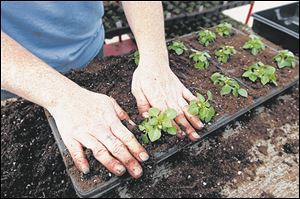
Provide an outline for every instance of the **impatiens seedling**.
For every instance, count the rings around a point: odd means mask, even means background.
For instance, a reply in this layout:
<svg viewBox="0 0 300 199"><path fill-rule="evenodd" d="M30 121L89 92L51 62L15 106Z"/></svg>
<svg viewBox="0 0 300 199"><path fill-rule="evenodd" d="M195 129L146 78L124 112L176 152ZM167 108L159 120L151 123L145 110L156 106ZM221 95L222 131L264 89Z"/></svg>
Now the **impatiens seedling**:
<svg viewBox="0 0 300 199"><path fill-rule="evenodd" d="M216 72L211 77L211 79L216 86L216 84L222 86L220 93L222 96L225 95L232 93L235 97L238 97L239 95L243 97L248 97L248 94L246 90L240 87L239 83L235 80L233 79Z"/></svg>
<svg viewBox="0 0 300 199"><path fill-rule="evenodd" d="M176 127L172 124L172 120L176 117L177 113L175 110L170 108L164 111L165 112L160 112L160 110L156 108L150 108L148 112L149 117L147 118L139 125L139 129L145 133L143 134L142 135L142 139L145 144L149 143L150 141L153 142L159 139L160 139L162 131L167 133L171 135L176 135Z"/></svg>
<svg viewBox="0 0 300 199"><path fill-rule="evenodd" d="M222 63L227 63L229 58L236 53L236 51L233 46L222 46L222 47L216 50L215 53L216 56L218 61Z"/></svg>
<svg viewBox="0 0 300 199"><path fill-rule="evenodd" d="M225 22L223 23L222 23L218 25L217 24L216 31L219 35L223 37L225 36L229 36L233 33L232 26L230 23Z"/></svg>
<svg viewBox="0 0 300 199"><path fill-rule="evenodd" d="M198 38L200 43L201 44L205 46L208 46L210 42L211 43L214 42L216 38L216 37L215 33L212 32L208 30L202 30L204 31L200 31L198 35L200 37Z"/></svg>
<svg viewBox="0 0 300 199"><path fill-rule="evenodd" d="M296 66L296 62L294 54L290 51L286 50L282 50L280 51L279 51L277 55L274 58L274 59L277 64L277 65L279 68L290 67L294 68Z"/></svg>
<svg viewBox="0 0 300 199"><path fill-rule="evenodd" d="M189 105L188 110L188 111L190 114L198 116L201 120L206 122L207 123L211 121L215 114L215 109L210 105L209 101L211 101L213 97L211 92L209 91L207 91L207 98L205 101L205 97L202 95L198 93L197 94L197 100L192 100Z"/></svg>
<svg viewBox="0 0 300 199"><path fill-rule="evenodd" d="M260 79L261 83L264 85L265 85L270 82L277 86L276 77L276 73L275 75L276 70L274 67L267 65L266 65L261 62L256 62L258 63L253 64L245 69L247 71L245 72L244 72L242 76L247 78L254 82L258 79Z"/></svg>
<svg viewBox="0 0 300 199"><path fill-rule="evenodd" d="M208 67L209 65L209 59L211 58L210 56L207 52L203 52L195 50L194 50L192 54L190 56L193 60L195 62L194 67L198 69L204 69Z"/></svg>
<svg viewBox="0 0 300 199"><path fill-rule="evenodd" d="M250 39L243 45L243 49L251 50L251 54L254 55L256 55L261 51L265 49L265 45L264 44L258 36L254 35L250 35Z"/></svg>
<svg viewBox="0 0 300 199"><path fill-rule="evenodd" d="M139 56L139 51L135 51L134 56L134 61L137 66L139 64L140 54Z"/></svg>
<svg viewBox="0 0 300 199"><path fill-rule="evenodd" d="M180 55L184 53L184 51L188 50L184 44L182 43L184 42L177 41L173 41L171 45L168 46L169 51L170 50L172 50L178 55Z"/></svg>

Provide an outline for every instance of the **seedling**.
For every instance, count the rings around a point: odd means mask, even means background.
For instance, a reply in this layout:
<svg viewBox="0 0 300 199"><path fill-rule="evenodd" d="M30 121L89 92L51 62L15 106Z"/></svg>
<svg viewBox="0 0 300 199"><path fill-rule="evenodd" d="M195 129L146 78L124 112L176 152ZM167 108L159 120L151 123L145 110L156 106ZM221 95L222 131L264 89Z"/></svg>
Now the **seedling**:
<svg viewBox="0 0 300 199"><path fill-rule="evenodd" d="M209 102L211 101L213 97L211 92L209 91L207 91L207 98L205 101L205 97L199 93L197 93L197 100L192 100L189 105L188 110L189 113L193 115L197 115L201 120L206 122L207 123L211 121L215 114L215 109L211 106Z"/></svg>
<svg viewBox="0 0 300 199"><path fill-rule="evenodd" d="M201 70L207 68L209 65L209 59L211 58L209 54L207 52L203 52L195 50L193 50L194 54L193 52L190 56L190 58L192 58L194 62L195 62L194 67Z"/></svg>
<svg viewBox="0 0 300 199"><path fill-rule="evenodd" d="M216 31L219 35L223 37L225 36L229 36L233 33L232 26L230 23L225 22L223 23L222 23L218 25L217 24Z"/></svg>
<svg viewBox="0 0 300 199"><path fill-rule="evenodd" d="M286 50L282 50L280 51L279 51L277 55L274 58L275 62L277 62L277 65L279 68L290 67L294 68L296 65L295 57L293 53L290 51Z"/></svg>
<svg viewBox="0 0 300 199"><path fill-rule="evenodd" d="M235 97L238 97L239 95L243 97L248 97L248 94L246 90L240 87L239 83L235 80L233 79L216 72L211 77L211 79L215 85L219 85L222 86L220 93L222 96L225 95L232 93Z"/></svg>
<svg viewBox="0 0 300 199"><path fill-rule="evenodd" d="M256 62L258 63L253 64L244 70L246 70L246 72L244 72L242 76L247 78L254 82L258 79L260 79L261 83L264 85L265 85L270 82L277 86L276 77L276 73L275 75L276 70L274 67L267 65L266 65L261 62Z"/></svg>
<svg viewBox="0 0 300 199"><path fill-rule="evenodd" d="M265 45L264 44L258 36L254 35L250 35L250 39L243 45L243 49L251 50L251 54L254 55L256 55L261 51L265 49Z"/></svg>
<svg viewBox="0 0 300 199"><path fill-rule="evenodd" d="M205 46L207 46L211 43L215 41L216 37L215 33L212 32L208 30L202 30L204 31L200 31L198 35L200 37L198 38L200 43L201 44Z"/></svg>
<svg viewBox="0 0 300 199"><path fill-rule="evenodd" d="M233 46L222 46L222 47L216 50L215 53L216 56L218 61L222 63L227 63L229 58L233 55L236 54L236 51Z"/></svg>
<svg viewBox="0 0 300 199"><path fill-rule="evenodd" d="M169 46L168 47L169 51L170 50L176 51L174 52L178 55L180 55L184 53L184 51L188 50L187 47L182 43L184 42L177 41L173 41L171 45Z"/></svg>
<svg viewBox="0 0 300 199"><path fill-rule="evenodd" d="M142 135L142 139L145 144L149 143L150 141L153 142L159 139L160 139L162 131L167 133L171 135L176 135L176 127L172 124L172 120L176 117L177 113L175 110L170 108L163 112L160 112L160 110L156 108L150 108L148 112L149 117L144 120L139 126L139 129L145 133L143 134Z"/></svg>
<svg viewBox="0 0 300 199"><path fill-rule="evenodd" d="M137 66L139 64L140 54L139 56L139 51L135 51L134 56L134 61Z"/></svg>

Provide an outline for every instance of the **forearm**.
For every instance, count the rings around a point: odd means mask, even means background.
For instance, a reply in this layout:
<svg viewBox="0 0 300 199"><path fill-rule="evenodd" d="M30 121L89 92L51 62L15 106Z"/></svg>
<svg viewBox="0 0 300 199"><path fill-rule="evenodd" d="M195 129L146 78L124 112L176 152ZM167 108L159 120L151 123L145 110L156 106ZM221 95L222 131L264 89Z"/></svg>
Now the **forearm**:
<svg viewBox="0 0 300 199"><path fill-rule="evenodd" d="M62 100L75 94L80 88L79 86L53 69L41 60L35 56L3 32L1 32L1 88L5 89L46 108L51 108Z"/></svg>
<svg viewBox="0 0 300 199"><path fill-rule="evenodd" d="M123 1L123 5L126 16L137 43L140 54L140 57L142 61L145 59L150 59L153 63L154 59L161 63L156 64L163 64L160 62L164 62L168 63L168 54L165 41L164 25L164 21L162 3L159 1Z"/></svg>

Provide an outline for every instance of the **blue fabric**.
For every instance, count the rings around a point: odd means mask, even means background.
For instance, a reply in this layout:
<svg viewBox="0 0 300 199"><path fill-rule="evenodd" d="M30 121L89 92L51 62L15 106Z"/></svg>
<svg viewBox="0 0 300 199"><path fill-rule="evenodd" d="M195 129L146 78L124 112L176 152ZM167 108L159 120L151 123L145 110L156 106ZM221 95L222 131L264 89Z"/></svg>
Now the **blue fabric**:
<svg viewBox="0 0 300 199"><path fill-rule="evenodd" d="M76 1L72 2L48 1L43 1L37 2L31 1L25 2L1 1L1 30L7 34L35 55L60 72L66 72L72 69L77 69L83 67L95 57L101 49L104 42L104 28L102 22L102 17L104 13L103 4L101 1Z"/></svg>

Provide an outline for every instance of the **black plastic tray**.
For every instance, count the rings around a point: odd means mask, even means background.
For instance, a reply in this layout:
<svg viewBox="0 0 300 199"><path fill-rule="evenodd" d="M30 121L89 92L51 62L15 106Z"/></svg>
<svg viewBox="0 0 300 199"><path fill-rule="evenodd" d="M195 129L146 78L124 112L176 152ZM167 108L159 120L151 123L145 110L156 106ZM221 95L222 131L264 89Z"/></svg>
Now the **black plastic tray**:
<svg viewBox="0 0 300 199"><path fill-rule="evenodd" d="M170 17L171 18L165 18L165 26L167 26L172 25L181 21L184 21L194 19L197 17L206 16L218 13L228 9L234 8L240 6L246 5L251 3L253 1L228 1L227 3L212 8L206 9L204 9L200 12L195 12L188 14L185 13ZM117 27L110 29L106 30L105 33L106 38L113 38L111 37L122 35L122 34L131 33L130 27L129 27L127 23L123 23L121 24L125 24L125 26L118 28Z"/></svg>
<svg viewBox="0 0 300 199"><path fill-rule="evenodd" d="M278 95L299 82L299 73L298 76L288 84L282 87L278 87L272 90L265 96L254 99L254 103L251 105L242 109L235 113L230 115L225 115L209 126L205 130L201 130L200 134L201 138L198 142L194 143L190 142L180 142L163 153L154 154L154 157L150 157L153 164L157 164L165 160L182 149L198 143L204 140L205 137L212 133L216 130L227 124L268 100L277 95ZM103 195L127 181L131 179L130 177L122 177L120 178L116 177L112 177L110 180L90 189L89 191L82 191L76 183L72 176L70 176L75 190L79 197L99 197ZM58 146L61 153L64 159L64 154L66 154L67 150L61 138L54 120L52 116L45 110L46 115ZM226 70L225 70L217 63L212 60L212 64L213 64L222 72L226 74ZM233 77L241 84L247 88L252 89L246 85L238 78ZM235 29L236 33L247 35L240 31ZM268 46L273 52L278 50ZM297 60L298 64L299 64L298 58Z"/></svg>
<svg viewBox="0 0 300 199"><path fill-rule="evenodd" d="M299 2L294 3L283 6L270 9L255 13L253 15L254 20L252 29L258 34L266 38L276 44L283 46L283 47L292 51L297 54L299 54Z"/></svg>

